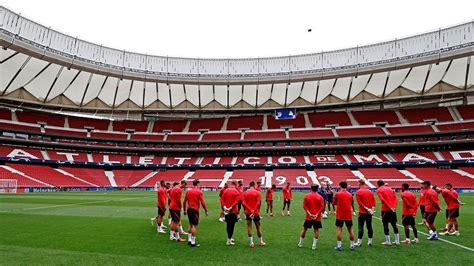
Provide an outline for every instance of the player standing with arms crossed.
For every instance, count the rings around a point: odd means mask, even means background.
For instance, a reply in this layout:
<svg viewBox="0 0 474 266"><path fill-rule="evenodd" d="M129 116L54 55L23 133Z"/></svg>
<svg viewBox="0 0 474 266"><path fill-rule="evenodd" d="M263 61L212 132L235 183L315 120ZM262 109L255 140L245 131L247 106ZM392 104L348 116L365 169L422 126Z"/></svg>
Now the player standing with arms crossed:
<svg viewBox="0 0 474 266"><path fill-rule="evenodd" d="M290 206L292 198L292 190L290 186L290 185L289 181L284 188L283 186L282 192L283 196L283 203L282 216L284 216L285 207L286 209L287 207L287 215L290 216L291 216L290 211Z"/></svg>
<svg viewBox="0 0 474 266"><path fill-rule="evenodd" d="M342 251L342 228L345 224L349 233L350 239L350 250L353 251L354 249L354 237L352 217L353 209L352 210L353 202L352 194L347 191L347 182L343 181L339 183L340 189L334 196L334 202L336 217L336 222L335 224L337 228L336 233L337 241L337 245L334 250Z"/></svg>
<svg viewBox="0 0 474 266"><path fill-rule="evenodd" d="M199 223L199 212L201 204L205 211L205 215L208 216L208 210L206 204L204 200L202 191L198 188L199 180L195 179L192 183L193 183L193 188L192 188L186 192L183 205L184 209L184 215L188 215L189 225L188 243L192 247L199 247L200 245L196 243L196 239L197 227Z"/></svg>
<svg viewBox="0 0 474 266"><path fill-rule="evenodd" d="M441 210L439 204L439 200L437 192L431 188L431 185L430 181L425 181L421 183L425 191L425 212L424 219L426 227L429 231L429 235L428 240L438 240L438 233L437 235L435 224L434 224L437 213Z"/></svg>
<svg viewBox="0 0 474 266"><path fill-rule="evenodd" d="M234 245L235 243L234 239L232 238L237 220L238 207L237 206L241 199L241 194L236 187L237 183L234 181L232 181L231 186L224 191L222 195L221 202L224 212L225 216L226 228L228 238L226 245Z"/></svg>
<svg viewBox="0 0 474 266"><path fill-rule="evenodd" d="M409 184L403 182L402 187L402 193L401 195L403 207L402 214L402 225L403 223L406 239L400 243L409 244L413 241L410 240L410 227L412 228L414 235L413 243L418 243L418 234L415 219L418 207L418 203L416 197L409 189Z"/></svg>
<svg viewBox="0 0 474 266"><path fill-rule="evenodd" d="M400 245L398 226L397 228L397 221L396 208L398 203L398 199L395 192L391 188L387 186L383 180L378 180L377 183L378 187L377 194L382 204L381 210L383 227L385 236L385 240L381 245L391 246L392 244L390 238L389 228L388 225L391 224L394 232L394 245Z"/></svg>
<svg viewBox="0 0 474 266"><path fill-rule="evenodd" d="M250 247L253 248L255 245L253 241L252 230L252 222L254 223L257 231L257 235L259 239L259 246L264 246L267 244L263 240L261 226L261 219L260 215L259 210L261 203L261 196L260 192L256 190L255 186L255 182L251 181L249 185L251 185L249 189L242 193L242 203L244 207L244 212L246 216L247 223L247 227Z"/></svg>
<svg viewBox="0 0 474 266"><path fill-rule="evenodd" d="M303 202L303 209L305 210L306 216L300 236L298 247L302 248L304 244L304 240L307 229L313 228L314 234L312 248L314 251L317 247L317 244L319 236L319 229L322 228L321 219L322 214L324 210L324 205L325 205L323 197L318 193L317 193L319 186L314 183L311 187L311 192L305 195Z"/></svg>
<svg viewBox="0 0 474 266"><path fill-rule="evenodd" d="M273 195L275 188L276 190L276 185L273 184L271 188L267 189L266 194L266 199L267 207L266 212L267 216L273 216Z"/></svg>
<svg viewBox="0 0 474 266"><path fill-rule="evenodd" d="M359 182L359 189L356 193L356 198L358 205L359 209L358 220L358 240L356 246L362 246L362 240L364 232L364 224L366 225L368 233L368 240L367 245L370 246L372 245L373 234L372 219L374 212L376 204L375 198L373 193L366 185L365 181L361 179Z"/></svg>

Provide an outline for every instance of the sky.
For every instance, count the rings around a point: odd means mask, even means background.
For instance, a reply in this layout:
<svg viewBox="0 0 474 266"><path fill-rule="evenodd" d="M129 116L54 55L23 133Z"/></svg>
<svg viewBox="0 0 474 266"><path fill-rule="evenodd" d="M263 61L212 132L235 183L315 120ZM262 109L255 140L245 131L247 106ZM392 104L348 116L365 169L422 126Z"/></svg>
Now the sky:
<svg viewBox="0 0 474 266"><path fill-rule="evenodd" d="M0 4L37 22L62 32L82 39L118 49L155 55L207 58L234 58L283 56L332 50L379 42L421 33L473 20L474 1L470 0L431 1L419 0L361 0L355 1L331 0L325 1L289 0L285 1L243 0L234 1L228 0L136 0L132 1L114 0L83 0L77 1L39 0L0 0Z"/></svg>

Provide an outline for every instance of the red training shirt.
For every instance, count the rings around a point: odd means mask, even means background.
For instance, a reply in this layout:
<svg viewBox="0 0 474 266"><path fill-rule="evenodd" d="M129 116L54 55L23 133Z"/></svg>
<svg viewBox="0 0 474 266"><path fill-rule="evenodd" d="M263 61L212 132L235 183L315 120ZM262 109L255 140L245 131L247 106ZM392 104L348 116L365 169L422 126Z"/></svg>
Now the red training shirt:
<svg viewBox="0 0 474 266"><path fill-rule="evenodd" d="M232 212L236 214L238 213L237 203L240 201L241 196L239 191L234 187L230 187L226 189L225 189L222 195L221 200L221 205L226 207L228 208L232 207Z"/></svg>
<svg viewBox="0 0 474 266"><path fill-rule="evenodd" d="M419 204L420 206L424 206L425 204L425 195L426 189L421 189L420 194Z"/></svg>
<svg viewBox="0 0 474 266"><path fill-rule="evenodd" d="M242 203L244 207L244 214L249 215L253 213L255 216L259 216L259 207L261 203L261 195L259 191L252 187L249 188L249 189L242 193Z"/></svg>
<svg viewBox="0 0 474 266"><path fill-rule="evenodd" d="M160 187L157 191L157 206L161 208L166 208L167 191L166 190L164 187Z"/></svg>
<svg viewBox="0 0 474 266"><path fill-rule="evenodd" d="M439 200L437 192L431 188L425 190L425 211L428 212L438 212L440 209L439 204Z"/></svg>
<svg viewBox="0 0 474 266"><path fill-rule="evenodd" d="M460 205L458 199L458 193L454 190L442 189L441 191L441 195L442 195L447 205L446 209L450 210L451 209L456 209L460 207Z"/></svg>
<svg viewBox="0 0 474 266"><path fill-rule="evenodd" d="M202 191L197 187L193 187L186 192L183 205L184 205L184 209L186 210L186 208L193 209L199 211L200 209L200 205L202 205L202 206L207 213L207 209L206 204L204 200Z"/></svg>
<svg viewBox="0 0 474 266"><path fill-rule="evenodd" d="M272 201L273 199L273 192L274 192L273 188L269 188L266 192L266 200L268 201Z"/></svg>
<svg viewBox="0 0 474 266"><path fill-rule="evenodd" d="M172 210L176 210L180 211L182 206L181 207L181 202L182 190L180 186L179 185L174 187L173 187L170 192L170 202L169 209Z"/></svg>
<svg viewBox="0 0 474 266"><path fill-rule="evenodd" d="M323 212L324 208L324 200L322 196L319 193L315 192L311 192L307 194L306 194L303 200L303 208L306 212L306 216L305 220L308 221L312 220L308 212L312 214L313 215L318 215L318 216L315 221L321 221L321 213Z"/></svg>
<svg viewBox="0 0 474 266"><path fill-rule="evenodd" d="M416 197L411 191L407 190L403 192L402 193L401 195L403 208L402 211L402 215L405 216L415 216L417 212L418 204Z"/></svg>
<svg viewBox="0 0 474 266"><path fill-rule="evenodd" d="M335 194L333 204L338 207L336 207L336 219L338 220L342 220L347 221L352 220L352 205L353 201L352 194L345 190L346 189L341 189L340 191Z"/></svg>
<svg viewBox="0 0 474 266"><path fill-rule="evenodd" d="M382 203L381 211L386 212L391 211L392 208L396 208L398 203L398 199L395 192L389 187L385 185L380 187L377 190L377 194L379 198Z"/></svg>
<svg viewBox="0 0 474 266"><path fill-rule="evenodd" d="M376 206L376 203L374 195L371 190L370 190L366 188L360 188L356 193L356 198L359 208L359 213L362 214L366 214L370 213L363 207L366 207L370 209Z"/></svg>
<svg viewBox="0 0 474 266"><path fill-rule="evenodd" d="M283 196L284 200L291 200L292 198L292 194L291 187L285 187L287 186L283 187L282 192L283 192Z"/></svg>

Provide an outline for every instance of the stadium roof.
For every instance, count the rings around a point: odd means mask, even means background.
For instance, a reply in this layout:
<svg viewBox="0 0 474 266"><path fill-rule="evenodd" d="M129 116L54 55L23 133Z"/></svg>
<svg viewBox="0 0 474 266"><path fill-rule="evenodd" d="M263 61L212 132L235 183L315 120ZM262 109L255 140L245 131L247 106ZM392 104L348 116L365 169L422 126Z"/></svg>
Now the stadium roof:
<svg viewBox="0 0 474 266"><path fill-rule="evenodd" d="M5 102L20 102L37 106L87 109L92 110L169 111L202 111L270 109L278 107L313 107L375 102L441 95L467 95L474 82L473 53L474 41L474 21L428 33L376 44L320 53L264 58L228 59L179 58L133 53L103 46L81 40L40 25L5 8L0 6L0 43L4 49L0 53L0 68L2 76L0 81L1 99Z"/></svg>

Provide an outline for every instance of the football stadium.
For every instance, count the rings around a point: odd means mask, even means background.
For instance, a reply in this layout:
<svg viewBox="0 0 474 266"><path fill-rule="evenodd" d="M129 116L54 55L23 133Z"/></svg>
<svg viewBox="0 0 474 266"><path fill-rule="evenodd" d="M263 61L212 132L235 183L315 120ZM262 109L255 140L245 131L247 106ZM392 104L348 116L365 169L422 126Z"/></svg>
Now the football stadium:
<svg viewBox="0 0 474 266"><path fill-rule="evenodd" d="M426 263L445 265L474 265L474 20L416 34L411 32L388 41L311 53L266 57L233 58L179 57L133 52L100 44L101 40L87 40L45 25L9 7L0 5L0 242L0 265L33 264L204 264L254 264L285 265L309 264L404 265Z"/></svg>

